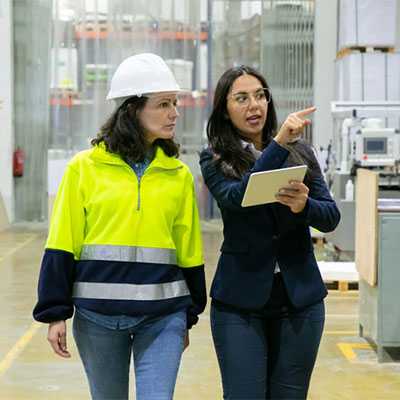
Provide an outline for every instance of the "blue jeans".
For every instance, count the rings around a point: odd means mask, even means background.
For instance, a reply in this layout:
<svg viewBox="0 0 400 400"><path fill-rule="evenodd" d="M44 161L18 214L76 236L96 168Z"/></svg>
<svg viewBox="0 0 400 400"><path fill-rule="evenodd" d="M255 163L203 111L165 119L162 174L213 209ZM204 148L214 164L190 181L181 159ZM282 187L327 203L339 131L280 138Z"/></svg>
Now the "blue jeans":
<svg viewBox="0 0 400 400"><path fill-rule="evenodd" d="M159 317L138 318L138 324L132 328L117 330L109 329L88 320L76 314L73 322L73 334L89 383L92 400L127 400L129 396L129 373L132 353L134 362L136 385L136 400L169 400L173 398L174 389L184 344L184 340L186 333L186 311L180 311L175 313Z"/></svg>
<svg viewBox="0 0 400 400"><path fill-rule="evenodd" d="M280 274L276 274L271 297L264 309L258 312L247 312L213 301L211 308L211 325L214 343L221 372L224 395L224 399L247 400L283 399L287 400L300 399L306 399L309 384L323 330L325 313L323 301L300 310L294 309L290 303Z"/></svg>

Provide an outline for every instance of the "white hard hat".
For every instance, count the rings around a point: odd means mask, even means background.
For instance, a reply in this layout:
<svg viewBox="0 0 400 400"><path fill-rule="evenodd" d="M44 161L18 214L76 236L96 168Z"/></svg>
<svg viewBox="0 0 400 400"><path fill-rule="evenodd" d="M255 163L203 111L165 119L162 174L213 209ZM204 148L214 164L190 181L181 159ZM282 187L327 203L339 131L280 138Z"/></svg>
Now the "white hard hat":
<svg viewBox="0 0 400 400"><path fill-rule="evenodd" d="M163 59L155 54L149 53L144 53L129 57L120 64L112 77L110 90L107 96L106 100L128 98L132 96L141 96L144 94L163 92L179 92L180 88L173 74Z"/></svg>

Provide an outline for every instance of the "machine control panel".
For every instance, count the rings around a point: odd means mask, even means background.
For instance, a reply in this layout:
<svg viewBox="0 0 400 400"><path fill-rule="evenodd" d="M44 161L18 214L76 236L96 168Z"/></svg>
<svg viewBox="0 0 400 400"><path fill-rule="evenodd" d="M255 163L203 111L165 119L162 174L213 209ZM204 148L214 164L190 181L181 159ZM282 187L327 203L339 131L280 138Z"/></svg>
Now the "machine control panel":
<svg viewBox="0 0 400 400"><path fill-rule="evenodd" d="M358 133L355 138L355 160L362 166L377 166L394 166L400 159L400 135L397 130L389 128L372 129L368 128L363 128L356 133Z"/></svg>

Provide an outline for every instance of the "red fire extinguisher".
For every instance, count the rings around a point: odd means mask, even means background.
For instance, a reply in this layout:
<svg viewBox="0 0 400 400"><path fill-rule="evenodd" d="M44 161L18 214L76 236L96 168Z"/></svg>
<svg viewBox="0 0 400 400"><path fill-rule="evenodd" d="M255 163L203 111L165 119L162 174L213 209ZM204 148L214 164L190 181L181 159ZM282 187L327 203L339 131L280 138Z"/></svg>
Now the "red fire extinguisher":
<svg viewBox="0 0 400 400"><path fill-rule="evenodd" d="M25 156L24 151L20 148L19 147L14 151L13 156L13 176L16 177L22 177L24 172L24 166Z"/></svg>

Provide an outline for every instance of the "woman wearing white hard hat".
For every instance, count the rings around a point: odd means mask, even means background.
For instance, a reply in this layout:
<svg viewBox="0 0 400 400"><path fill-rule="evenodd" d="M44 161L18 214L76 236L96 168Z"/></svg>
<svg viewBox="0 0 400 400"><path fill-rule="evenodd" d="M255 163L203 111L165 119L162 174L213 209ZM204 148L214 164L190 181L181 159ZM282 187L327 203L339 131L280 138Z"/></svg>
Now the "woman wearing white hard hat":
<svg viewBox="0 0 400 400"><path fill-rule="evenodd" d="M116 109L92 141L93 148L77 154L68 165L57 195L39 279L38 300L33 313L36 320L49 324L48 339L55 353L63 357L70 357L66 339L66 320L74 314L73 333L87 376L93 399L128 399L130 359L134 360L136 388L136 398L141 400L172 399L182 352L188 344L188 331L197 321L206 304L206 295L199 220L195 196L193 178L187 166L177 159L179 146L173 141L177 116L177 94L180 90L172 73L164 61L154 54L140 54L128 58L119 65L111 81L111 88L107 98L116 102Z"/></svg>

